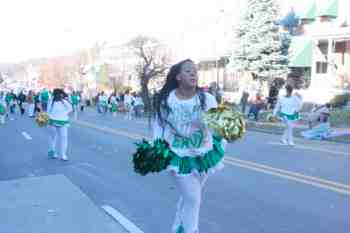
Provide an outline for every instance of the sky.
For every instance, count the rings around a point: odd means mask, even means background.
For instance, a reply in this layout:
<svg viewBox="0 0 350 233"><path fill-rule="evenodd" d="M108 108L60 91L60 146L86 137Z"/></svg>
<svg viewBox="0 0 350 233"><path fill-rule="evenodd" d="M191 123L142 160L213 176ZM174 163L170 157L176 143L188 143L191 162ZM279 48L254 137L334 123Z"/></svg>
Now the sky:
<svg viewBox="0 0 350 233"><path fill-rule="evenodd" d="M225 33L231 29L233 25L225 25L224 21L234 22L238 21L246 0L128 0L124 1L110 0L5 0L1 2L0 27L1 32L0 49L0 63L17 62L33 58L61 55L66 54L81 48L89 48L97 41L112 41L116 43L121 43L140 33L155 36L176 49L182 50L182 56L204 56L218 49L220 33ZM280 0L285 7L288 0ZM225 9L224 13L220 9Z"/></svg>

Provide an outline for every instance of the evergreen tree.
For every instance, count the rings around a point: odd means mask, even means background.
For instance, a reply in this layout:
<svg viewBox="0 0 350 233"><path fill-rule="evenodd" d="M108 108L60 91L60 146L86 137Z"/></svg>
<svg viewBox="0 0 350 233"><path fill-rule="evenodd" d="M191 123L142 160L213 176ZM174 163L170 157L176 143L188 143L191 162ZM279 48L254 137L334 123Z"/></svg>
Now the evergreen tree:
<svg viewBox="0 0 350 233"><path fill-rule="evenodd" d="M288 49L290 42L289 34L280 32L279 27L277 24L278 18L279 8L275 0L247 0L248 6L244 16L236 32L237 42L230 58L229 68L239 72L250 72L254 77L264 81L269 80L271 81L275 78L285 78L288 73Z"/></svg>

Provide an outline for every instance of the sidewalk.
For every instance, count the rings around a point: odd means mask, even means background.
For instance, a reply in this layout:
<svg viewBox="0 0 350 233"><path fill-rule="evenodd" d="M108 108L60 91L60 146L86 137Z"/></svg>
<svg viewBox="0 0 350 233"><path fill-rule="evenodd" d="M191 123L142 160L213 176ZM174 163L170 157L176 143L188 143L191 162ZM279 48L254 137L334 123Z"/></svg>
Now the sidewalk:
<svg viewBox="0 0 350 233"><path fill-rule="evenodd" d="M63 175L53 175L40 177L26 178L0 182L0 233L98 233L126 233L126 231L116 222L109 217L103 210L92 203L92 201Z"/></svg>
<svg viewBox="0 0 350 233"><path fill-rule="evenodd" d="M284 126L282 123L278 122L274 123L268 122L258 122L250 120L246 120L247 125L247 129L250 130L274 134L282 134L284 130ZM297 124L295 127L294 132L294 136L297 137L301 137L301 132L307 130L308 130L308 126L301 124ZM339 136L341 137L336 137L328 139L326 139L326 141L330 141L342 143L350 143L350 136L343 136L345 137ZM331 129L335 131L344 132L345 131L350 132L350 128L333 128Z"/></svg>

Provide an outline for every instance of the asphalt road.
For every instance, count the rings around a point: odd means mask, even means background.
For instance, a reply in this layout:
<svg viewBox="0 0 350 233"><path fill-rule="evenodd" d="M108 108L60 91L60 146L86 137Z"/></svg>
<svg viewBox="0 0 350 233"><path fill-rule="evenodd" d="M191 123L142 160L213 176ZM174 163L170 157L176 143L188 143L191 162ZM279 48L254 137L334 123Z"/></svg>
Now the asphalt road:
<svg viewBox="0 0 350 233"><path fill-rule="evenodd" d="M235 143L228 145L225 169L209 178L205 191L200 218L200 231L206 233L350 233L350 212L350 145L315 141L296 140L297 146L293 148L279 144L279 136L252 132L248 132L243 139ZM133 172L131 158L134 148L133 143L142 137L148 135L148 124L143 120L126 120L122 117L103 116L91 111L80 114L78 122L73 122L69 130L69 162L47 159L48 141L47 129L37 127L31 118L15 116L15 119L0 127L0 180L5 180L53 174L63 174L91 198L97 206L109 205L116 209L146 233L169 233L173 218L178 193L167 173L142 177Z"/></svg>

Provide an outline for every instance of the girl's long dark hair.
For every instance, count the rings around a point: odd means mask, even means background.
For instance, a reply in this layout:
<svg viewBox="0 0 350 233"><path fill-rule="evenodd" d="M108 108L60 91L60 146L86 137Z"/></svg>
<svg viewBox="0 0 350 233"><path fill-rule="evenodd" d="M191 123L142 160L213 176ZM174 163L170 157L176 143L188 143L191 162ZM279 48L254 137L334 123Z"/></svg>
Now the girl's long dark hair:
<svg viewBox="0 0 350 233"><path fill-rule="evenodd" d="M64 100L63 99L67 98L69 96L63 91L65 90L61 89L57 88L58 89L54 89L53 92L53 97L51 105L51 110L55 102L59 102Z"/></svg>
<svg viewBox="0 0 350 233"><path fill-rule="evenodd" d="M190 59L186 59L172 66L169 71L166 78L166 81L159 93L155 94L153 104L154 102L153 113L153 117L158 119L159 123L164 126L165 121L164 117L165 117L172 111L168 104L167 100L170 93L178 87L178 83L176 79L177 76L181 71L183 64L187 62L190 62L195 63ZM201 88L197 87L197 93L199 97L200 101L200 105L202 110L205 110L206 106L206 100L204 91Z"/></svg>

